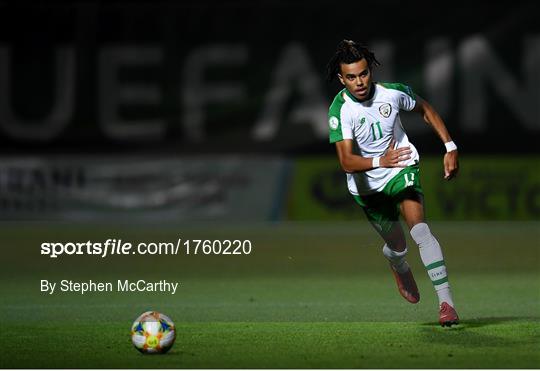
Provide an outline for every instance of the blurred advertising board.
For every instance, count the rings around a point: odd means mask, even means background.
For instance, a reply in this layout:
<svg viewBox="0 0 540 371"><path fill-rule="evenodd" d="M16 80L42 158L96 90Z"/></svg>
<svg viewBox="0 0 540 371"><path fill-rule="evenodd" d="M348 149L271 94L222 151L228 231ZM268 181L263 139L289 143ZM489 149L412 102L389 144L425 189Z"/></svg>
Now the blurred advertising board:
<svg viewBox="0 0 540 371"><path fill-rule="evenodd" d="M443 180L442 156L421 158L421 182L425 195L426 215L428 219L437 220L540 220L540 172L538 171L539 157L511 156L461 157L459 176L450 182ZM337 158L332 157L301 158L296 162L288 208L288 218L294 220L339 220L363 218L363 214L348 192L344 173L340 168Z"/></svg>
<svg viewBox="0 0 540 371"><path fill-rule="evenodd" d="M119 220L133 221L137 220L161 222L183 220L256 220L271 220L280 216L284 183L287 173L288 161L275 157L205 156L173 158L107 157L89 157L75 156L62 158L50 156L46 157L4 159L0 161L0 219L7 220L90 220L96 221Z"/></svg>

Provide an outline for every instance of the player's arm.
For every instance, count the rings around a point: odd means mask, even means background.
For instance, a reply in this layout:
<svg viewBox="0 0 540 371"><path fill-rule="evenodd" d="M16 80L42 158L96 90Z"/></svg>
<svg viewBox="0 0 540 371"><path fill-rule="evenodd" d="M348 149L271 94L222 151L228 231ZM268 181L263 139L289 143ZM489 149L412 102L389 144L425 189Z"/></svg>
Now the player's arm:
<svg viewBox="0 0 540 371"><path fill-rule="evenodd" d="M410 155L412 152L409 147L405 147L394 149L395 141L392 139L389 146L384 155L375 159L373 158L367 158L354 154L353 149L353 140L347 139L336 142L336 148L339 161L343 170L348 173L363 172L379 167L385 167L389 168L394 167L406 167L402 162L410 159Z"/></svg>
<svg viewBox="0 0 540 371"><path fill-rule="evenodd" d="M452 142L452 140L444 122L435 109L426 101L417 95L416 98L416 104L414 108L414 112L419 112L423 117L425 122L431 126L445 145L448 143ZM443 162L444 164L444 179L449 180L457 175L459 168L457 148L449 151L445 154Z"/></svg>

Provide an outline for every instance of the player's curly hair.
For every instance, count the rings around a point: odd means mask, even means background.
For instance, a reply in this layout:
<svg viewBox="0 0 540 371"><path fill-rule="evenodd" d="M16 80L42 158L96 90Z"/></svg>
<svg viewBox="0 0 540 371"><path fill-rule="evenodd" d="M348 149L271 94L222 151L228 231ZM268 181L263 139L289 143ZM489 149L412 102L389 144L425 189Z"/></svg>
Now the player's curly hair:
<svg viewBox="0 0 540 371"><path fill-rule="evenodd" d="M366 46L362 46L351 40L342 40L338 45L335 53L327 64L326 71L326 77L327 81L331 81L336 78L337 74L340 73L340 67L341 63L348 64L354 63L365 58L368 64L368 67L371 69L373 65L380 66L380 64L376 58L374 53L370 51Z"/></svg>

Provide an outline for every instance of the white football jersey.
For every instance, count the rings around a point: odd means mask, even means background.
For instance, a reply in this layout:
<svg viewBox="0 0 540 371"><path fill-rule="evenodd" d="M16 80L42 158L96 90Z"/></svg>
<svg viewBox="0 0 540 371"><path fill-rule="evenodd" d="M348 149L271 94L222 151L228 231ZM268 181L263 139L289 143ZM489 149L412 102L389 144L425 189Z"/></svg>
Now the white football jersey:
<svg viewBox="0 0 540 371"><path fill-rule="evenodd" d="M392 138L396 141L396 148L410 146L412 151L411 158L403 164L408 165L413 165L419 162L419 154L415 147L410 143L401 123L399 112L401 110L411 111L415 106L416 102L414 94L409 86L398 83L376 83L372 85L375 90L371 99L364 101L359 101L345 89L337 94L329 110L330 143L348 139L353 140L353 150L355 154L368 158L383 156ZM364 172L346 173L348 188L352 195L365 195L381 191L385 186L403 168L378 168Z"/></svg>

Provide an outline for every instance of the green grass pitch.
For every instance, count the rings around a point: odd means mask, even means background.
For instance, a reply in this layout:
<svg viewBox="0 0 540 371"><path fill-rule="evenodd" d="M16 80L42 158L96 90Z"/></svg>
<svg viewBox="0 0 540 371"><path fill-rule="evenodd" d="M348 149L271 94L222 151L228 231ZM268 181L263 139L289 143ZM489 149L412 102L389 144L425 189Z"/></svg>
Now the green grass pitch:
<svg viewBox="0 0 540 371"><path fill-rule="evenodd" d="M450 329L438 327L436 296L420 261L418 250L411 244L409 258L421 292L421 302L413 306L399 296L387 264L380 251L382 243L365 221L346 223L296 223L246 226L213 224L141 227L55 224L0 224L2 251L2 297L0 304L2 326L0 367L7 368L540 368L540 223L534 222L431 223L432 229L443 247L455 300L463 323ZM71 256L52 259L39 255L39 245L45 241L103 241L108 238L122 238L127 241L173 241L179 238L251 239L254 251L248 256L133 256L106 258ZM152 280L164 279L180 281L180 287L175 295L160 293L43 294L39 292L39 279L112 280L130 278ZM131 345L129 332L132 321L145 310L162 311L175 321L178 333L175 345L167 355L143 356Z"/></svg>

